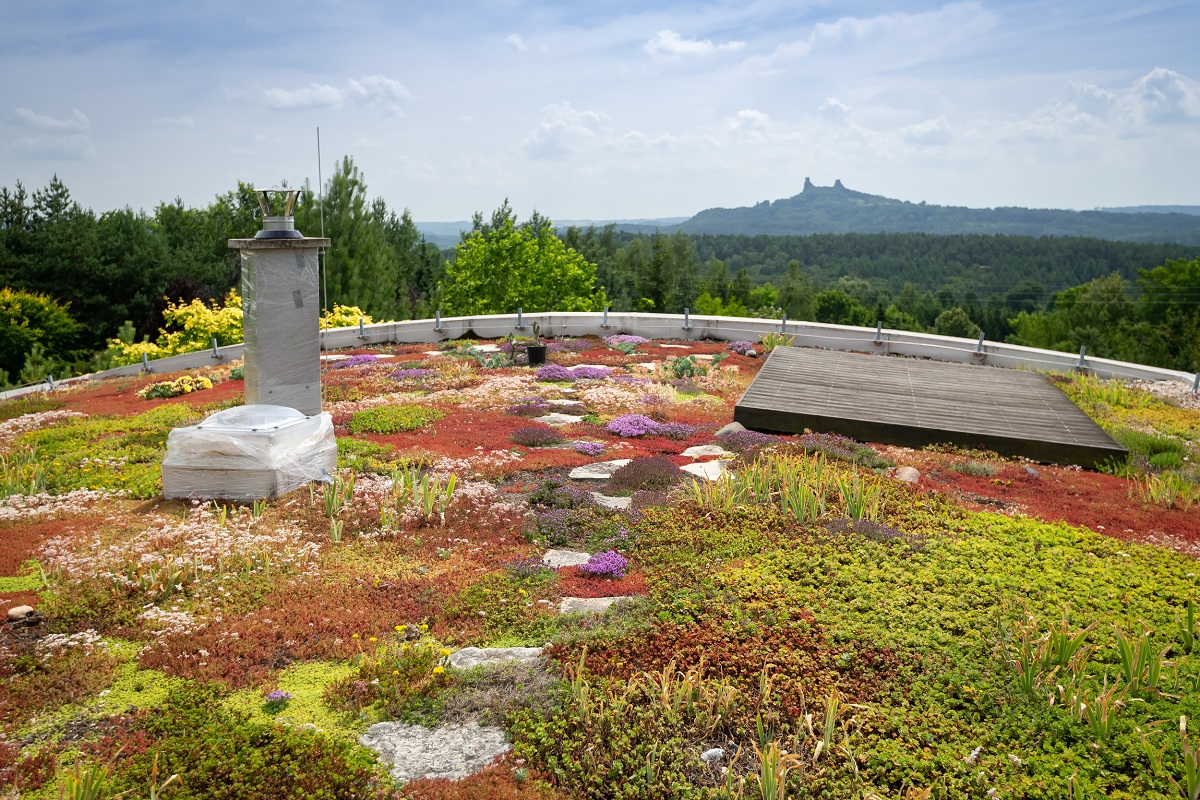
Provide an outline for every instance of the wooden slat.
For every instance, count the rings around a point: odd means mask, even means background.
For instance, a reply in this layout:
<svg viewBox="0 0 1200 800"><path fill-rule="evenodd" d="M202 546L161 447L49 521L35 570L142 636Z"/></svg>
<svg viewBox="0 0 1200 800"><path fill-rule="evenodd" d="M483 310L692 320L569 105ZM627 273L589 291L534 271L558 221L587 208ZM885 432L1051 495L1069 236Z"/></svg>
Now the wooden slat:
<svg viewBox="0 0 1200 800"><path fill-rule="evenodd" d="M796 433L806 430L841 434L858 440L917 447L940 443L983 448L1042 461L1093 467L1108 459L1123 457L1128 453L1042 374L997 368L806 348L776 347L735 408L734 419L756 430Z"/></svg>

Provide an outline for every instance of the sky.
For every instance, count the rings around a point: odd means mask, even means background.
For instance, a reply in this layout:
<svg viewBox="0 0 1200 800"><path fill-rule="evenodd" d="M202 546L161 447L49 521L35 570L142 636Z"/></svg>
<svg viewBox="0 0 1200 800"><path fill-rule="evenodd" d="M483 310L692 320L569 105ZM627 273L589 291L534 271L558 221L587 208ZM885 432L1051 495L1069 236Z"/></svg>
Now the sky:
<svg viewBox="0 0 1200 800"><path fill-rule="evenodd" d="M148 210L176 198L200 207L243 181L262 186L318 182L317 127L325 178L343 156L352 156L372 195L422 221L463 220L509 201L522 218L534 209L555 220L685 217L707 208L743 206L798 194L805 179L910 201L976 207L1086 208L1148 204L1200 205L1200 6L1195 0L976 2L740 0L729 2L560 2L516 0L440 2L297 0L287 3L37 0L0 8L0 186L42 187L57 173L77 201L100 212L125 206Z"/></svg>

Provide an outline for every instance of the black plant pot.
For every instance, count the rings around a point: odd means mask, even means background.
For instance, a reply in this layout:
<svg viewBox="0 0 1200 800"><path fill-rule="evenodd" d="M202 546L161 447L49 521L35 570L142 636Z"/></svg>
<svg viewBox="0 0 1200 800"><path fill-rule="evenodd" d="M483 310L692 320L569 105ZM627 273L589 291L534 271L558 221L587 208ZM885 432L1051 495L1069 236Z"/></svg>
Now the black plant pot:
<svg viewBox="0 0 1200 800"><path fill-rule="evenodd" d="M544 345L528 345L526 349L527 350L528 362L530 366L543 365L546 361L547 347Z"/></svg>

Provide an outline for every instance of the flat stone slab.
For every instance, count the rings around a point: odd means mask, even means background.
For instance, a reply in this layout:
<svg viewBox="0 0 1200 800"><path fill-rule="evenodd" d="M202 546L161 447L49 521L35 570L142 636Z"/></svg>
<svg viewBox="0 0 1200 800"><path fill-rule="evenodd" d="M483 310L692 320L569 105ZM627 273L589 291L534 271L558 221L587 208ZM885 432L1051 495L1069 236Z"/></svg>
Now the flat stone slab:
<svg viewBox="0 0 1200 800"><path fill-rule="evenodd" d="M732 453L717 445L700 445L687 448L682 453L683 456L695 458L707 456L728 456Z"/></svg>
<svg viewBox="0 0 1200 800"><path fill-rule="evenodd" d="M474 349L479 352L491 353L500 352L501 348L495 344L480 344L474 346Z"/></svg>
<svg viewBox="0 0 1200 800"><path fill-rule="evenodd" d="M598 480L608 479L618 469L630 463L631 459L618 459L610 461L597 462L572 469L568 478L575 480L585 480L589 479Z"/></svg>
<svg viewBox="0 0 1200 800"><path fill-rule="evenodd" d="M604 508L620 510L630 508L632 503L632 496L628 497L614 497L601 494L593 491L592 496L596 503Z"/></svg>
<svg viewBox="0 0 1200 800"><path fill-rule="evenodd" d="M562 549L550 549L542 556L542 563L551 568L556 568L572 566L576 566L585 563L590 559L591 555L585 552Z"/></svg>
<svg viewBox="0 0 1200 800"><path fill-rule="evenodd" d="M666 348L687 349L691 349L691 345L677 344L661 344L660 347Z"/></svg>
<svg viewBox="0 0 1200 800"><path fill-rule="evenodd" d="M595 598L582 598L566 597L561 600L559 607L560 613L603 613L616 603L629 598L625 596L610 596Z"/></svg>
<svg viewBox="0 0 1200 800"><path fill-rule="evenodd" d="M578 390L568 387L557 387L559 392L565 394L572 394L577 393Z"/></svg>
<svg viewBox="0 0 1200 800"><path fill-rule="evenodd" d="M432 729L398 722L383 722L370 726L359 738L359 743L379 754L380 759L390 765L390 773L395 779L405 782L421 778L441 778L457 780L478 772L487 766L498 756L512 749L501 727L483 727L474 722L462 724L445 724Z"/></svg>
<svg viewBox="0 0 1200 800"><path fill-rule="evenodd" d="M640 362L632 365L632 366L639 367L645 370L649 371L653 371L658 367L658 362Z"/></svg>
<svg viewBox="0 0 1200 800"><path fill-rule="evenodd" d="M533 663L539 660L543 648L537 647L483 648L469 647L453 653L448 659L448 665L458 669L465 669L477 666L510 663Z"/></svg>
<svg viewBox="0 0 1200 800"><path fill-rule="evenodd" d="M581 422L584 417L554 412L543 416L534 418L533 421L556 426L575 424Z"/></svg>
<svg viewBox="0 0 1200 800"><path fill-rule="evenodd" d="M433 351L423 351L423 355L436 356L442 356L443 352L439 350L435 350Z"/></svg>
<svg viewBox="0 0 1200 800"><path fill-rule="evenodd" d="M729 472L726 467L727 461L709 461L711 462L697 463L685 465L680 468L684 471L693 475L710 480L715 480Z"/></svg>
<svg viewBox="0 0 1200 800"><path fill-rule="evenodd" d="M580 405L580 401L576 400L559 398L545 400L546 404L551 405L563 406L570 405Z"/></svg>

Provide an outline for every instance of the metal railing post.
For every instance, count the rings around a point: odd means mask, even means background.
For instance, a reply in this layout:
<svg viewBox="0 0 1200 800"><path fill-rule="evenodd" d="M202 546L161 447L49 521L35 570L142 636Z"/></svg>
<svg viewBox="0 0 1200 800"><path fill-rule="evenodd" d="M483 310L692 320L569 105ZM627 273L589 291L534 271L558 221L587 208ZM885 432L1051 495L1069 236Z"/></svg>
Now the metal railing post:
<svg viewBox="0 0 1200 800"><path fill-rule="evenodd" d="M144 371L148 373L152 372L149 363L147 355L144 351L142 354L142 366Z"/></svg>
<svg viewBox="0 0 1200 800"><path fill-rule="evenodd" d="M221 360L221 356L219 352L218 341L216 337L212 337L212 357L216 360Z"/></svg>
<svg viewBox="0 0 1200 800"><path fill-rule="evenodd" d="M786 333L787 315L785 312L782 317L780 329L780 333Z"/></svg>
<svg viewBox="0 0 1200 800"><path fill-rule="evenodd" d="M690 322L690 308L684 308L684 317L683 330L691 330L694 326Z"/></svg>
<svg viewBox="0 0 1200 800"><path fill-rule="evenodd" d="M975 353L979 354L983 354L983 347L985 334L982 330L979 334L977 344L975 349Z"/></svg>
<svg viewBox="0 0 1200 800"><path fill-rule="evenodd" d="M877 320L875 335L875 339L874 340L875 344L882 344L882 320Z"/></svg>
<svg viewBox="0 0 1200 800"><path fill-rule="evenodd" d="M359 319L359 329L358 338L365 340L366 339L365 326L364 320L361 316Z"/></svg>
<svg viewBox="0 0 1200 800"><path fill-rule="evenodd" d="M1086 361L1086 345L1081 345L1079 356L1076 367L1084 368L1087 366Z"/></svg>
<svg viewBox="0 0 1200 800"><path fill-rule="evenodd" d="M525 326L524 327L523 320L523 309L519 307L517 314L517 319L516 330L523 330Z"/></svg>

